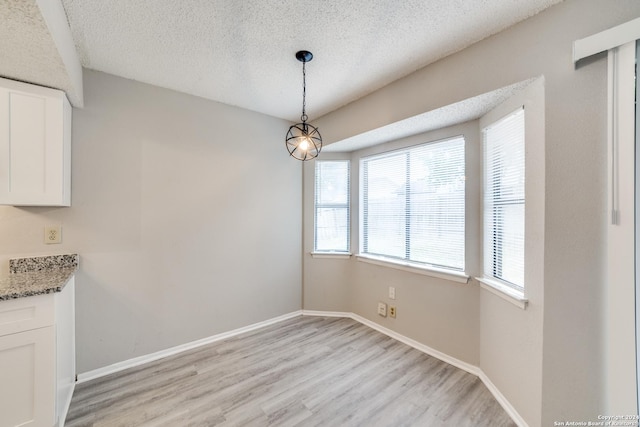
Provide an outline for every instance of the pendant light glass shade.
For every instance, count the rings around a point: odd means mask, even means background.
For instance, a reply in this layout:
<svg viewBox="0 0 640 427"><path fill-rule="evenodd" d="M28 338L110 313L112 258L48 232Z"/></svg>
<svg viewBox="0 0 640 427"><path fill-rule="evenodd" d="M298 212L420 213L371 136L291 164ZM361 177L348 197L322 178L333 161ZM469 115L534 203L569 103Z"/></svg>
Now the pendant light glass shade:
<svg viewBox="0 0 640 427"><path fill-rule="evenodd" d="M322 148L322 141L321 136L317 128L305 122L298 123L290 127L286 137L286 143L287 149L292 157L304 161L312 159L318 156Z"/></svg>
<svg viewBox="0 0 640 427"><path fill-rule="evenodd" d="M286 136L286 146L290 156L303 161L310 160L318 156L322 148L322 138L317 128L307 123L306 106L306 63L310 61L314 57L309 51L300 51L296 53L296 58L303 63L303 105L302 109L301 122L290 127Z"/></svg>

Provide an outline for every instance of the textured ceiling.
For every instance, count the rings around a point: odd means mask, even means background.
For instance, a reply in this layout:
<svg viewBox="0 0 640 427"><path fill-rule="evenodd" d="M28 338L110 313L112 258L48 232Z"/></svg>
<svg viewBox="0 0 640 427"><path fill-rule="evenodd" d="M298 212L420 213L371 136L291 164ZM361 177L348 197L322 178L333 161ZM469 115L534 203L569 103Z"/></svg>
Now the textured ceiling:
<svg viewBox="0 0 640 427"><path fill-rule="evenodd" d="M293 56L298 49L313 51L314 59L307 67L307 111L311 120L336 109L451 53L455 52L531 16L562 0L402 0L262 0L258 1L222 0L62 0L77 49L84 67L191 94L294 121L300 117L302 89L301 65Z"/></svg>
<svg viewBox="0 0 640 427"><path fill-rule="evenodd" d="M0 0L0 76L64 90L68 92L73 91L72 85L64 63L35 0Z"/></svg>

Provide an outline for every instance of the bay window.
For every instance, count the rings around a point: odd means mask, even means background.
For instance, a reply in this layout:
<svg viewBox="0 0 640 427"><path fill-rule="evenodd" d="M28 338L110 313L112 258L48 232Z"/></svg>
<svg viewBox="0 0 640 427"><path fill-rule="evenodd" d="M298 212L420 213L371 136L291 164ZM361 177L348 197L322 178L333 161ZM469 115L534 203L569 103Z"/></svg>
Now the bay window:
<svg viewBox="0 0 640 427"><path fill-rule="evenodd" d="M314 202L315 208L314 251L318 253L327 252L337 252L348 253L350 249L350 167L349 160L327 161L316 161L315 165L315 198Z"/></svg>
<svg viewBox="0 0 640 427"><path fill-rule="evenodd" d="M483 241L484 245L484 277L498 280L520 292L524 292L525 198L525 160L524 109L520 109L483 129L484 163Z"/></svg>
<svg viewBox="0 0 640 427"><path fill-rule="evenodd" d="M360 162L361 211L360 242L360 254L388 261L464 272L465 266L465 139L460 136L453 138L362 158Z"/></svg>

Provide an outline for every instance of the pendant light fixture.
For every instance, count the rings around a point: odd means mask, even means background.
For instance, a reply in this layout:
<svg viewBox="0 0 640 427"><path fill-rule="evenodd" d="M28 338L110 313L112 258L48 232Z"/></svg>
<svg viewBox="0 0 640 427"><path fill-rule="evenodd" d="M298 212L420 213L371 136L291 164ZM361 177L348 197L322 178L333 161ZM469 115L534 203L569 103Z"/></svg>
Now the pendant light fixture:
<svg viewBox="0 0 640 427"><path fill-rule="evenodd" d="M322 148L322 138L317 128L307 123L308 116L306 114L306 63L313 59L312 53L307 51L298 51L295 56L298 61L302 62L303 66L303 98L301 122L290 127L286 136L286 146L290 156L303 161L310 160L318 156Z"/></svg>

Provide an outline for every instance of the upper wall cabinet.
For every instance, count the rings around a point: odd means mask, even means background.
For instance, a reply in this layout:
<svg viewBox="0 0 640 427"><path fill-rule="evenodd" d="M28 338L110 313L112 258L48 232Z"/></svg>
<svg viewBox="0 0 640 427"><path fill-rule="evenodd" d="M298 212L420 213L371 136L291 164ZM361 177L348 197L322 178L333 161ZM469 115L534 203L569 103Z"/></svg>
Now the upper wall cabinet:
<svg viewBox="0 0 640 427"><path fill-rule="evenodd" d="M71 108L64 92L0 78L0 204L16 206L70 206L71 118Z"/></svg>

